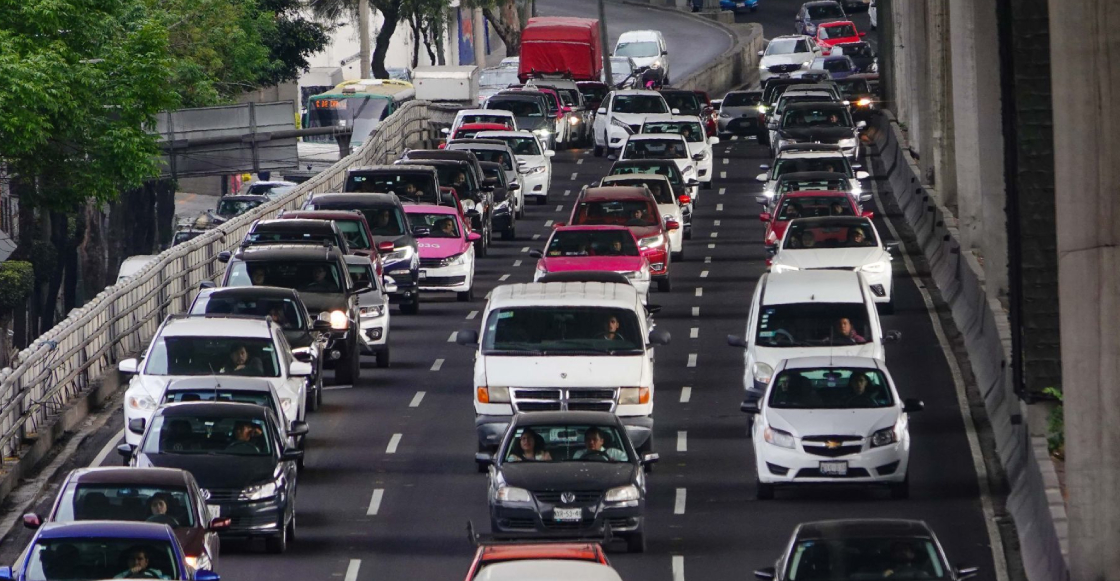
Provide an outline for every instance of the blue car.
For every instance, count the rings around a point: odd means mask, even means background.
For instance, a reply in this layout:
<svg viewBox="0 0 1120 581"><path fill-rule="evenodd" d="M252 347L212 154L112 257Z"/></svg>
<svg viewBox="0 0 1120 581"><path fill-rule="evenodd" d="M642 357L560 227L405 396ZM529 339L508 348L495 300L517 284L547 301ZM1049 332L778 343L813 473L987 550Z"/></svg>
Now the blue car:
<svg viewBox="0 0 1120 581"><path fill-rule="evenodd" d="M760 0L720 0L720 6L721 10L729 10L738 13L747 11L751 12L755 12L758 8Z"/></svg>
<svg viewBox="0 0 1120 581"><path fill-rule="evenodd" d="M39 528L14 567L0 567L0 580L34 581L111 579L115 578L219 581L219 575L205 569L193 570L186 563L183 551L169 525L143 522L97 521L81 521L66 523L48 523Z"/></svg>

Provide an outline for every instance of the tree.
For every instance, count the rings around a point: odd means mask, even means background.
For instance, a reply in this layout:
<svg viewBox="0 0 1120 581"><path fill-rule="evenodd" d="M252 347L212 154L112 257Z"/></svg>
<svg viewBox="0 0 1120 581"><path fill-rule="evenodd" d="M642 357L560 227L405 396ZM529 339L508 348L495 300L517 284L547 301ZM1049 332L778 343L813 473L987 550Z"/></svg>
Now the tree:
<svg viewBox="0 0 1120 581"><path fill-rule="evenodd" d="M518 0L470 0L463 5L472 8L481 8L486 18L505 45L507 57L520 55L521 33L528 19L530 6L529 2L523 2L519 5Z"/></svg>
<svg viewBox="0 0 1120 581"><path fill-rule="evenodd" d="M378 11L382 18L382 27L376 32L371 66L374 78L388 78L385 61L392 37L402 19L408 20L414 14L424 14L429 22L433 17L443 19L442 9L449 5L447 0L367 0L372 8ZM310 6L316 17L331 23L339 22L347 18L353 20L357 19L358 3L363 0L317 0ZM444 7L436 12L431 8L437 5ZM429 30L435 29L429 25Z"/></svg>
<svg viewBox="0 0 1120 581"><path fill-rule="evenodd" d="M11 341L6 331L11 322L15 310L20 308L24 305L33 288L34 282L34 269L31 263L24 261L8 260L0 264L0 366L6 366L10 363Z"/></svg>

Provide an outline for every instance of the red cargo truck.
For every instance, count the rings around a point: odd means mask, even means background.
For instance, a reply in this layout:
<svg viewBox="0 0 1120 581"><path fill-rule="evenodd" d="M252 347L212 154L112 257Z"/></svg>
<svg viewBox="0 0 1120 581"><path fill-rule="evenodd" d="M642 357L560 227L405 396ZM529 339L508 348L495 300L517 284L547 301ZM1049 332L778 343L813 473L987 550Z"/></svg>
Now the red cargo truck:
<svg viewBox="0 0 1120 581"><path fill-rule="evenodd" d="M538 17L530 19L522 32L520 61L518 75L522 83L537 75L569 75L574 81L601 81L602 57L598 20L572 17Z"/></svg>

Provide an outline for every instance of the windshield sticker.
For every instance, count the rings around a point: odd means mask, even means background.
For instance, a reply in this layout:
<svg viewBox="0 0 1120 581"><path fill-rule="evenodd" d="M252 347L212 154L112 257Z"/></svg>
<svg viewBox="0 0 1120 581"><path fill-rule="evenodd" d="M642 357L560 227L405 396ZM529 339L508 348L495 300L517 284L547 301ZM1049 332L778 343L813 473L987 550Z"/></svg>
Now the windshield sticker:
<svg viewBox="0 0 1120 581"><path fill-rule="evenodd" d="M776 332L772 331L763 331L759 333L759 336L763 338L767 338L772 337L776 335Z"/></svg>
<svg viewBox="0 0 1120 581"><path fill-rule="evenodd" d="M510 311L505 311L507 312L500 312L498 315L498 319L504 319L513 318L514 316L514 312Z"/></svg>

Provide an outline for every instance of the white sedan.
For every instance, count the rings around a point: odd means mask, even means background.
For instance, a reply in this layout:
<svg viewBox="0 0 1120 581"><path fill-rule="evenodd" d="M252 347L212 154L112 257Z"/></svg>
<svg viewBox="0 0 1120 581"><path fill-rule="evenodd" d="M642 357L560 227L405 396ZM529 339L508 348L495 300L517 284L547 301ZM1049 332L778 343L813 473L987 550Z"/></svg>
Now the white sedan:
<svg viewBox="0 0 1120 581"><path fill-rule="evenodd" d="M759 72L760 82L764 82L772 76L788 73L804 68L816 57L821 56L822 51L813 38L805 35L783 35L771 39L764 51L759 51ZM773 72L770 67L777 67Z"/></svg>
<svg viewBox="0 0 1120 581"><path fill-rule="evenodd" d="M696 163L696 177L704 189L712 188L713 164L713 155L712 146L716 145L721 141L716 135L708 138L698 117L682 115L675 115L667 119L654 118L646 120L638 134L679 134L684 137L690 153Z"/></svg>
<svg viewBox="0 0 1120 581"><path fill-rule="evenodd" d="M921 400L901 398L884 363L872 358L836 356L789 359L780 362L761 400L744 402L741 410L755 416L751 433L757 474L757 498L773 499L775 486L805 484L886 484L893 498L907 498L909 490L908 465L911 440L909 432L909 414L924 409Z"/></svg>
<svg viewBox="0 0 1120 581"><path fill-rule="evenodd" d="M641 126L649 115L668 115L673 114L662 95L658 91L642 90L617 90L610 93L603 101L597 111L593 124L594 154L598 156L616 151L621 147L628 136L639 131Z"/></svg>
<svg viewBox="0 0 1120 581"><path fill-rule="evenodd" d="M685 182L697 183L698 177L698 163L701 159L701 155L692 153L684 137L678 134L635 134L627 137L620 148L619 161L653 159L672 161L678 168ZM689 194L692 198L696 198L697 189L695 185Z"/></svg>
<svg viewBox="0 0 1120 581"><path fill-rule="evenodd" d="M546 204L551 181L552 159L556 152L544 147L537 136L530 131L484 131L476 134L476 139L497 139L507 142L517 158L519 172L522 180L520 193L525 199L535 198L538 205Z"/></svg>
<svg viewBox="0 0 1120 581"><path fill-rule="evenodd" d="M771 272L777 273L801 270L834 270L845 269L859 272L867 280L874 302L885 312L890 313L893 309L892 296L892 259L890 248L898 243L883 244L871 220L873 213L865 212L863 216L833 216L795 219L789 223L778 250L771 260Z"/></svg>

